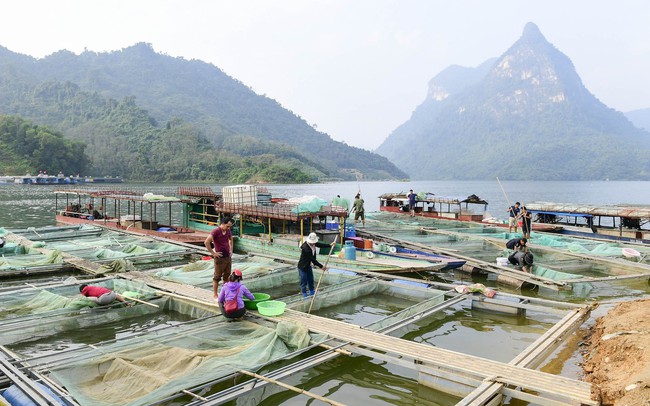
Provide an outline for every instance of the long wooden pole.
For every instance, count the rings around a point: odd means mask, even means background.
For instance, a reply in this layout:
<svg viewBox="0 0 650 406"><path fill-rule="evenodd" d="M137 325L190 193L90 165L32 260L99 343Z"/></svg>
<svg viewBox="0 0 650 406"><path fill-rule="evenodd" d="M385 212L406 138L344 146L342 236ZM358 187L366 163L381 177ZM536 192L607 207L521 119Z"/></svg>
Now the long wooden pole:
<svg viewBox="0 0 650 406"><path fill-rule="evenodd" d="M498 177L496 177L498 183L505 197L509 207L511 206L510 203L509 199Z"/></svg>
<svg viewBox="0 0 650 406"><path fill-rule="evenodd" d="M321 274L318 281L314 294L312 297L309 308L307 313L309 314L310 313L317 293L324 274L326 270L322 270ZM331 246L329 254L323 267L324 268L326 269L336 242L338 239L338 235L336 235L333 243Z"/></svg>
<svg viewBox="0 0 650 406"><path fill-rule="evenodd" d="M125 296L121 296L126 300L130 300L143 304L147 305L152 307L159 308L159 306L155 304L150 303L145 301L130 297Z"/></svg>
<svg viewBox="0 0 650 406"><path fill-rule="evenodd" d="M261 375L244 370L240 370L239 372L246 375L253 377L257 379L272 383L284 388L313 398L332 405L341 406L345 406L345 404L332 400L323 397L314 393L286 384L274 379L265 377Z"/></svg>

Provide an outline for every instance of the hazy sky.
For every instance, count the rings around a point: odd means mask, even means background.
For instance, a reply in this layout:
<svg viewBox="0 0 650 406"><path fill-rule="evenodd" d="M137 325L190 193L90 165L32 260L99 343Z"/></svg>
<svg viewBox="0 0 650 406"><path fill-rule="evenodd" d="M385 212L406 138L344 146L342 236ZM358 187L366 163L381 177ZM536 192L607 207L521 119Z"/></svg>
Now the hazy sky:
<svg viewBox="0 0 650 406"><path fill-rule="evenodd" d="M475 66L502 53L519 38L526 22L533 21L550 42L570 57L588 89L607 105L621 111L650 107L650 0L543 0L535 1L513 0L358 0L219 1L114 0L106 1L78 0L21 0L3 2L1 7L0 44L15 52L42 57L62 49L78 53L86 49L99 52L118 50L140 42L151 43L157 52L212 63L261 94L266 94L334 138L367 149L374 149L398 126L408 119L413 109L423 101L429 80L449 65Z"/></svg>

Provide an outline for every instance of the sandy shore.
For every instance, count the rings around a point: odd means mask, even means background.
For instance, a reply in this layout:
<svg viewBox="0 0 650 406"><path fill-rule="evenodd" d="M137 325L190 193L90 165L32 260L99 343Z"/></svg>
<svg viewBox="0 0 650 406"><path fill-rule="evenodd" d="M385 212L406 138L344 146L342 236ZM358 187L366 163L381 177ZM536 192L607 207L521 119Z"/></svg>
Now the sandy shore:
<svg viewBox="0 0 650 406"><path fill-rule="evenodd" d="M584 355L584 364L585 380L594 383L594 398L600 398L603 405L632 406L650 406L650 299L643 299L619 304L604 316L597 319L587 338L588 344L588 350Z"/></svg>

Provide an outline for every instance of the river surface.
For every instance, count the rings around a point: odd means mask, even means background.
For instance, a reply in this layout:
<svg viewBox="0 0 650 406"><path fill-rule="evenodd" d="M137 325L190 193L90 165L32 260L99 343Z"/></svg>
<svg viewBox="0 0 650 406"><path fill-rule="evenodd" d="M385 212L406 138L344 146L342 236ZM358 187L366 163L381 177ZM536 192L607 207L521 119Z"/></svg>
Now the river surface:
<svg viewBox="0 0 650 406"><path fill-rule="evenodd" d="M329 201L337 194L352 201L356 193L360 192L365 201L366 211L379 211L379 195L391 192L430 192L440 196L466 197L474 194L488 201L488 212L495 217L506 219L508 205L518 201L524 204L535 201L548 201L560 203L579 203L600 205L617 204L650 204L650 182L622 182L500 181L489 181L352 182L299 185L263 185L275 197L317 196ZM340 358L308 370L287 380L291 384L302 385L306 389L316 391L334 399L348 403L408 405L412 404L453 405L459 399L426 388L417 384L417 375L407 369L364 357ZM455 307L428 320L424 324L410 326L398 335L413 340L506 362L557 320L545 320L541 315L520 319L504 317L504 321L491 314L470 311L461 307ZM55 225L55 190L60 186L21 185L1 185L0 190L0 228L23 228ZM541 367L545 370L573 378L580 377L580 368L577 364L580 360L577 344L573 343L562 347ZM386 312L387 300L365 303L364 309L358 310L355 303L334 309L341 318L377 317ZM167 195L175 195L179 184L123 184L101 186ZM281 391L275 394L266 394L255 403L270 405L303 405L306 399L286 391ZM608 307L601 306L591 316L601 316ZM208 185L216 191L220 191L222 185ZM647 295L647 286L636 294ZM63 201L60 194L58 206L62 210ZM77 341L82 338L73 334L71 340ZM504 342L509 350L502 350ZM39 346L48 346L38 341Z"/></svg>
<svg viewBox="0 0 650 406"><path fill-rule="evenodd" d="M417 192L429 192L439 196L465 197L474 194L490 202L487 209L492 216L505 219L508 205L518 201L524 204L535 201L542 201L562 203L578 203L599 205L616 204L650 204L650 182L629 181L505 181L494 181L428 181L406 182L344 182L313 184L292 184L263 186L274 196L281 197L317 196L329 201L337 195L348 199L352 202L356 193L360 192L365 202L366 211L379 211L379 196L384 193L397 192L407 192L410 188ZM0 226L8 228L18 228L35 227L55 224L55 200L53 191L61 186L39 185L10 185L0 185ZM100 186L121 188L168 195L175 194L180 184L121 184ZM216 191L220 191L223 185L208 185Z"/></svg>

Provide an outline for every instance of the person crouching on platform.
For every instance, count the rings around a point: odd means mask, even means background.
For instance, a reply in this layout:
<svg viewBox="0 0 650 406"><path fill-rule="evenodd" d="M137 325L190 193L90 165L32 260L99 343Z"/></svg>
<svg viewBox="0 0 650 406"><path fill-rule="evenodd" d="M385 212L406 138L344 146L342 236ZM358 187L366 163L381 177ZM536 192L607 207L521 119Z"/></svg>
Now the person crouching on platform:
<svg viewBox="0 0 650 406"><path fill-rule="evenodd" d="M255 297L241 282L243 275L239 269L235 269L229 277L229 281L223 285L217 300L222 313L230 321L242 318L246 312L246 309L243 300L243 296L245 296L251 300L255 300Z"/></svg>
<svg viewBox="0 0 650 406"><path fill-rule="evenodd" d="M110 304L116 300L125 303L127 306L131 306L131 304L126 302L124 298L120 295L113 291L105 287L92 285L82 284L79 288L80 293L84 296L101 306Z"/></svg>
<svg viewBox="0 0 650 406"><path fill-rule="evenodd" d="M317 247L324 247L333 246L335 243L330 244L318 243L319 238L316 233L310 233L306 240L300 247L301 251L298 267L300 282L300 288L304 299L314 295L314 281L312 264L319 267L325 272L327 268L317 261L316 257Z"/></svg>
<svg viewBox="0 0 650 406"><path fill-rule="evenodd" d="M233 246L233 240L231 230L233 223L232 219L228 217L224 217L221 221L220 225L211 232L204 242L204 244L210 255L214 260L213 289L213 297L216 301L218 297L218 288L219 280L222 279L225 284L229 279L231 273Z"/></svg>
<svg viewBox="0 0 650 406"><path fill-rule="evenodd" d="M531 252L517 251L508 257L509 262L513 265L520 266L524 272L532 273L534 258Z"/></svg>

